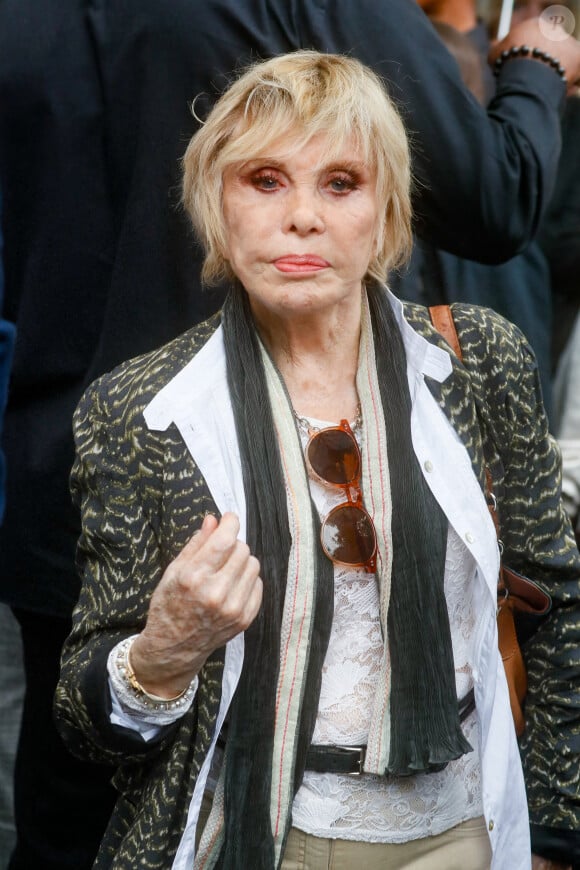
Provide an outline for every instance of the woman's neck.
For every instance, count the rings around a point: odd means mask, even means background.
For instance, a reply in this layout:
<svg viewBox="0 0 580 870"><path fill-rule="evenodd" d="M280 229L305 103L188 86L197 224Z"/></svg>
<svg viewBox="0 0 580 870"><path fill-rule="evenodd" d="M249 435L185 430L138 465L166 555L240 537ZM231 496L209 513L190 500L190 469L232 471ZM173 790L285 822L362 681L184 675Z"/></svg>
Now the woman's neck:
<svg viewBox="0 0 580 870"><path fill-rule="evenodd" d="M322 317L295 318L276 322L272 319L258 322L259 332L287 387L294 410L301 416L309 416L324 420L337 421L343 418L352 419L356 414L358 403L356 384L360 335L360 307L356 316L341 317L339 313L333 311Z"/></svg>

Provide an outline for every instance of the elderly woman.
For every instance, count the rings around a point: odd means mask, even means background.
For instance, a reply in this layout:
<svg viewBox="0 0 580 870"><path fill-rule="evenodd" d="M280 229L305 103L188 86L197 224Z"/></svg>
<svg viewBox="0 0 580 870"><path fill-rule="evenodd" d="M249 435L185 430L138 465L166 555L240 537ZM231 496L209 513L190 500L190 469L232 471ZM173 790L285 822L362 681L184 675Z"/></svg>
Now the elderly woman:
<svg viewBox="0 0 580 870"><path fill-rule="evenodd" d="M409 155L402 123L377 77L353 59L302 51L255 65L221 97L185 154L184 200L206 249L205 280L230 279L231 291L221 314L153 353L124 364L89 388L76 413L77 456L72 487L84 517L78 557L84 586L64 656L56 707L62 733L74 753L118 764L119 800L95 866L99 868L352 868L528 868L531 851L524 779L496 634L497 538L482 489L484 458L495 476L506 559L541 583L553 596L553 612L528 644L530 687L523 752L534 824L543 832L579 838L578 765L571 757L570 732L578 715L571 689L580 632L578 603L580 563L559 498L557 454L547 433L533 357L519 331L483 308L454 307L464 355L464 367L431 325L427 310L398 303L383 284L388 270L401 263L410 246Z"/></svg>

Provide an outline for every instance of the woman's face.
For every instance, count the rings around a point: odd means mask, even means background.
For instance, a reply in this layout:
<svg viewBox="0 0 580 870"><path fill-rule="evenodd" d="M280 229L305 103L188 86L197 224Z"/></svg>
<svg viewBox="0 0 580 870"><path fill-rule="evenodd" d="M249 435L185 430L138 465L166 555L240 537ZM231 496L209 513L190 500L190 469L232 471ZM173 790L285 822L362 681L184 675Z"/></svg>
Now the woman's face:
<svg viewBox="0 0 580 870"><path fill-rule="evenodd" d="M336 159L329 160L326 136L318 135L291 155L287 138L278 140L259 157L228 169L224 175L223 203L226 231L226 258L248 293L256 317L301 317L323 312L336 305L352 305L360 298L361 282L377 249L378 228L380 224L374 172L368 168L354 142L345 146Z"/></svg>

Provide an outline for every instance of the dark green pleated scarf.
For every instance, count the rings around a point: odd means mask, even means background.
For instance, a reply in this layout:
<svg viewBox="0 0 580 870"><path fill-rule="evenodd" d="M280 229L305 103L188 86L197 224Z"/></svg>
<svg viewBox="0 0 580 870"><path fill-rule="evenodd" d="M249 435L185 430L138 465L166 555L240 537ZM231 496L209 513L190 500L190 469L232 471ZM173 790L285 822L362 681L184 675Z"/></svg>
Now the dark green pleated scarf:
<svg viewBox="0 0 580 870"><path fill-rule="evenodd" d="M372 285L368 291L379 382L387 435L392 504L393 567L388 626L392 686L390 698L391 738L388 772L399 775L436 770L471 749L460 729L450 631L443 586L447 529L446 519L426 484L412 447L410 427L410 402L403 342L384 288ZM225 870L274 870L274 847L270 821L270 791L280 634L289 554L291 545L284 479L258 340L247 296L239 285L231 289L222 312L228 379L241 457L247 508L247 544L261 562L265 592L261 612L245 635L245 658L240 682L232 705L227 742L224 843L217 866ZM333 566L318 546L314 626L300 725L300 736L295 768L295 790L299 788L317 713L322 668L330 634L333 610ZM319 517L313 504L309 521L318 529Z"/></svg>

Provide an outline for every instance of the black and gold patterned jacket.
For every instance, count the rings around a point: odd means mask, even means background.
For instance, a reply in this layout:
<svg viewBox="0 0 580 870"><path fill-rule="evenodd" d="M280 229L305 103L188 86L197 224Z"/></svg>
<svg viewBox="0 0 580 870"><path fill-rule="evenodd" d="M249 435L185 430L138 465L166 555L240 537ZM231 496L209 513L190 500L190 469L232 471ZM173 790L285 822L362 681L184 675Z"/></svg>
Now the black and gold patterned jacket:
<svg viewBox="0 0 580 870"><path fill-rule="evenodd" d="M106 670L107 655L119 640L143 628L151 594L167 566L199 526L206 511L217 511L209 489L175 425L162 432L148 430L142 411L204 345L220 323L217 316L154 352L130 361L90 386L75 414L77 457L72 475L73 494L84 515L78 557L83 584L71 634L64 649L61 679L55 701L60 731L72 751L83 758L119 765L114 781L120 795L95 867L134 870L138 867L169 870L183 832L196 778L208 750L218 711L224 662L223 650L217 650L202 669L195 704L183 718L151 742L111 723ZM561 504L559 454L546 426L534 357L517 329L487 309L457 304L453 308L464 357L463 365L453 357L453 374L442 383L430 382L431 390L468 450L475 474L484 486L484 457L493 474L507 564L544 586L554 600L551 612L525 647L529 684L526 713L527 726L521 745L533 829L540 840L551 837L580 852L580 558ZM405 314L412 327L431 342L449 349L431 325L426 308L405 304Z"/></svg>

